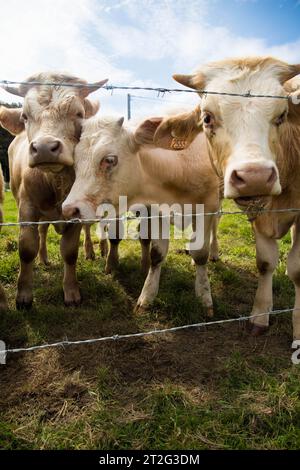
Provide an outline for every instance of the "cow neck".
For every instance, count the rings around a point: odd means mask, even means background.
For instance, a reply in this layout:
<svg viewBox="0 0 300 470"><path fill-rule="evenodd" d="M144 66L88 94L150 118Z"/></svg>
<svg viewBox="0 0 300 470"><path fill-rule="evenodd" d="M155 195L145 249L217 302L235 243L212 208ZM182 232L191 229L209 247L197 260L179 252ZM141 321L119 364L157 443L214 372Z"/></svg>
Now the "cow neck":
<svg viewBox="0 0 300 470"><path fill-rule="evenodd" d="M46 178L52 189L55 195L56 207L60 207L62 203L66 198L71 189L72 186L75 180L75 173L73 167L65 167L61 172L57 173L53 173L47 172L46 174Z"/></svg>
<svg viewBox="0 0 300 470"><path fill-rule="evenodd" d="M279 139L279 144L276 148L277 160L277 164L283 193L287 191L300 195L300 125L297 125L289 123L283 127Z"/></svg>

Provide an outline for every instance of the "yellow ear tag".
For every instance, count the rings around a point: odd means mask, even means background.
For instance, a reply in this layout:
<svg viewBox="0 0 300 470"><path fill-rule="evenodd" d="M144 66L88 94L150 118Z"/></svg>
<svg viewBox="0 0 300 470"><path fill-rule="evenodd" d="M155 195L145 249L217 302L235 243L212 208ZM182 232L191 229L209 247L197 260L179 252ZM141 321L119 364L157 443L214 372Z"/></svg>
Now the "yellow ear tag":
<svg viewBox="0 0 300 470"><path fill-rule="evenodd" d="M180 139L176 137L173 137L171 144L171 149L178 150L182 150L186 148L187 146L187 141L184 139Z"/></svg>

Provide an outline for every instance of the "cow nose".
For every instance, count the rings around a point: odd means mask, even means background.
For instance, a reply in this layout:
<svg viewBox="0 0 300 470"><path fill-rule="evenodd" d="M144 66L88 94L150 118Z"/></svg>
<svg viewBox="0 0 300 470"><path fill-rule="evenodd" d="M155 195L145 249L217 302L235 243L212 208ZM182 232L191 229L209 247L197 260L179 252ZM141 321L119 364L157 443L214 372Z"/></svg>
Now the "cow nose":
<svg viewBox="0 0 300 470"><path fill-rule="evenodd" d="M41 138L41 139L31 142L29 150L32 157L38 161L39 159L41 163L49 161L51 162L59 157L62 152L62 144L60 140L47 138Z"/></svg>
<svg viewBox="0 0 300 470"><path fill-rule="evenodd" d="M230 177L230 182L232 186L236 189L240 196L249 196L270 195L275 184L278 178L276 171L274 167L251 166L241 169L237 170L233 170Z"/></svg>
<svg viewBox="0 0 300 470"><path fill-rule="evenodd" d="M75 205L69 204L65 205L63 205L62 210L64 217L68 218L66 219L81 218L81 212L79 207Z"/></svg>

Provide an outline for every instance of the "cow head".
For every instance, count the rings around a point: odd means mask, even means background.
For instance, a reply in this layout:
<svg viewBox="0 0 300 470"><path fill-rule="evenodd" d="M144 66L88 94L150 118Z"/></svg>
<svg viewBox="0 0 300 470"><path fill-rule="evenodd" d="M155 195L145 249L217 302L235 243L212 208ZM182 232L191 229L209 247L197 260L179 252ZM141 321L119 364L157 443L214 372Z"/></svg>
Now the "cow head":
<svg viewBox="0 0 300 470"><path fill-rule="evenodd" d="M43 73L32 76L25 81L28 82L16 88L4 86L6 90L16 95L24 97L23 110L14 110L1 107L0 120L1 124L14 135L25 129L29 142L29 167L37 167L44 170L56 172L60 171L65 167L72 166L74 162L74 149L80 138L83 119L93 116L99 110L99 104L90 102L86 97L92 92L103 86L107 80L103 80L88 87L85 81L72 76L52 73L47 74ZM66 83L71 86L49 86L48 83ZM42 85L33 84L41 81ZM78 87L73 85L83 85Z"/></svg>
<svg viewBox="0 0 300 470"><path fill-rule="evenodd" d="M191 113L185 113L167 118L157 117L146 119L134 131L123 126L124 119L110 118L103 117L90 119L84 123L81 139L75 150L75 168L76 178L72 188L62 207L64 216L68 218L82 218L91 219L95 217L99 204L110 203L118 208L119 196L126 196L129 205L141 202L138 197L142 192L140 177L140 170L141 162L139 158L139 152L145 151L145 147L156 149L157 147L178 150L187 146L199 132L199 107ZM184 129L188 129L188 137L183 141L175 136L180 133ZM177 125L173 125L174 121Z"/></svg>
<svg viewBox="0 0 300 470"><path fill-rule="evenodd" d="M300 118L300 106L296 107L295 101L279 98L249 98L233 95L238 94L270 95L287 97L291 91L290 80L300 72L300 65L292 66L272 58L247 58L221 61L207 65L193 75L174 75L175 80L184 85L197 90L226 93L231 95L200 94L201 100L201 118L204 131L207 137L210 155L219 174L224 176L224 197L233 198L239 205L247 205L252 198L281 194L281 187L278 169L276 163L277 152L276 147L280 133L288 120L294 118L296 113ZM180 135L184 139L184 132Z"/></svg>

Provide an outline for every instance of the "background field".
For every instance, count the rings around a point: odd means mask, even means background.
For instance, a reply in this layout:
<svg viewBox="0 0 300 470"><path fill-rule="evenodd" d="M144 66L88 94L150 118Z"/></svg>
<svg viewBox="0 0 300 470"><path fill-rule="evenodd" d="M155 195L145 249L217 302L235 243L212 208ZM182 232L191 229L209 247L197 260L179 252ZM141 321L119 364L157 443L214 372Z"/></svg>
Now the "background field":
<svg viewBox="0 0 300 470"><path fill-rule="evenodd" d="M143 448L170 449L256 449L300 448L300 367L291 364L292 331L290 313L271 318L271 328L266 336L255 339L249 337L245 325L237 323L159 336L93 345L75 346L65 349L52 349L10 356L7 366L0 366L0 448L11 449L82 449L86 448L109 449ZM59 255L57 236L51 228L49 239L50 268L37 264L35 271L35 302L31 311L16 312L14 303L18 263L17 228L4 228L0 236L0 278L9 298L10 311L0 317L0 337L10 346L31 345L65 339L81 339L119 333L129 333L205 320L204 312L193 291L194 271L188 256L176 253L184 242L172 242L169 256L163 268L159 296L150 311L140 316L132 312L143 282L140 267L140 248L137 242L125 241L121 244L120 269L114 277L103 275L104 260L100 258L95 234L96 262L86 261L81 248L78 269L83 301L81 308L64 308L62 296L62 262ZM222 219L219 232L221 251L221 260L209 266L215 309L215 319L222 319L250 313L257 280L253 239L249 223L242 216L227 216ZM287 236L281 244L280 262L274 280L275 309L293 306L293 286L285 275L285 261L290 242ZM16 209L11 194L6 192L5 220L16 220Z"/></svg>

